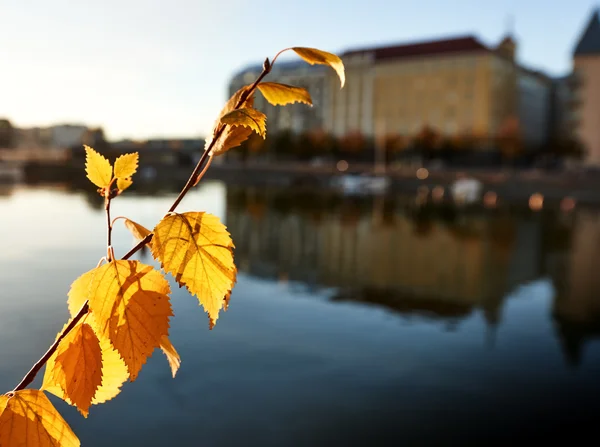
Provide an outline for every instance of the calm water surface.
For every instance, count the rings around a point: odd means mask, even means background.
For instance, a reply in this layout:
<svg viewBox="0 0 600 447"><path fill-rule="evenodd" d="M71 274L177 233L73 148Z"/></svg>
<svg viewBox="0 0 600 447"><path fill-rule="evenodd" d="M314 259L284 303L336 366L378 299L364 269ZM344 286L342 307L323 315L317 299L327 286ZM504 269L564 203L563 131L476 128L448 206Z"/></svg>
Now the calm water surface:
<svg viewBox="0 0 600 447"><path fill-rule="evenodd" d="M532 211L516 208L462 210L430 205L416 207L414 198L351 199L325 194L228 188L213 181L187 197L179 210L206 210L219 216L227 223L236 244L236 262L240 271L229 309L211 332L206 317L195 299L174 285L171 338L184 360L174 381L164 356L157 350L134 384L126 384L117 399L92 409L88 420L57 399L50 397L86 446L179 446L462 445L469 440L489 444L551 435L571 442L596 431L600 392L600 282L600 214L585 210L567 214L554 210ZM43 352L67 319L66 294L72 280L95 265L105 251L105 223L101 201L90 195L59 188L20 187L0 190L0 389L11 390ZM129 195L114 201L114 216L122 213L151 228L173 201L172 193L157 196ZM118 255L132 246L132 237L121 227L114 235ZM147 252L140 259L153 264Z"/></svg>

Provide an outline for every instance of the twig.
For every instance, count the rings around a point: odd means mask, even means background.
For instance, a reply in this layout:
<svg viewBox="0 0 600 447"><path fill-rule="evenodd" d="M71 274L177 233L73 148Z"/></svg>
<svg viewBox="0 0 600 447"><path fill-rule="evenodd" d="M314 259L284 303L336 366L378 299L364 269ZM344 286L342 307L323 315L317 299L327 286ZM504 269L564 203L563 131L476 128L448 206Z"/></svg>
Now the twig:
<svg viewBox="0 0 600 447"><path fill-rule="evenodd" d="M14 390L14 392L24 389L32 383L38 373L57 349L60 342L89 311L89 303L86 299L86 301L77 314L54 343L42 357L36 363ZM213 155L212 150L216 142L224 131L225 125L221 124L216 132L213 139L205 150L190 176L186 184L181 191L168 212L174 212L181 201L192 187L195 186L205 173L209 166ZM263 65L263 70L257 79L248 89L244 91L234 109L240 108L256 89L258 85L267 74L271 71L272 65L267 57ZM105 197L105 206L108 226L107 231L107 262L114 260L114 253L111 246L111 235L112 225L110 217L110 192ZM152 240L153 235L151 232L120 259L127 260L129 258ZM202 168L206 161L206 166Z"/></svg>
<svg viewBox="0 0 600 447"><path fill-rule="evenodd" d="M37 374L57 349L60 343L66 336L89 311L89 303L87 299L71 322L43 356L36 363L22 380L15 388L12 392L16 392L25 389L35 378Z"/></svg>
<svg viewBox="0 0 600 447"><path fill-rule="evenodd" d="M112 228L112 224L110 216L110 204L111 200L108 194L105 197L105 206L107 221L107 258L108 262L112 261L113 257L111 247L112 245L111 240Z"/></svg>

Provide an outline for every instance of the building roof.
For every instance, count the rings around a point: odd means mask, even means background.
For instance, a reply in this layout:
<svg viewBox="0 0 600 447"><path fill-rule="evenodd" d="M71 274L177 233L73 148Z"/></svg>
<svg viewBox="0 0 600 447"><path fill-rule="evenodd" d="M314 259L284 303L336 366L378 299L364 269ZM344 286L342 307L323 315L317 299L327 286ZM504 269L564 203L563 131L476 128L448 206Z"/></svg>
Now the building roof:
<svg viewBox="0 0 600 447"><path fill-rule="evenodd" d="M596 9L593 13L591 18L574 51L575 56L579 55L600 54L600 9Z"/></svg>
<svg viewBox="0 0 600 447"><path fill-rule="evenodd" d="M448 39L418 42L414 43L351 50L344 53L343 56L349 56L367 53L373 53L375 60L396 59L401 58L443 54L485 51L490 51L490 49L473 35L467 35Z"/></svg>

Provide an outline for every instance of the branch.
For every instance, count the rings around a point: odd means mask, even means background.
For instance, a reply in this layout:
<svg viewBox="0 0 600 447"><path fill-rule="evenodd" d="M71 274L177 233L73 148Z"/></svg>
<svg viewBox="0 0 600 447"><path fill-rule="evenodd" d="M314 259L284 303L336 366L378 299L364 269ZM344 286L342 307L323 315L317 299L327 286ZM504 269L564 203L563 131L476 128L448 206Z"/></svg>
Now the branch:
<svg viewBox="0 0 600 447"><path fill-rule="evenodd" d="M213 138L198 162L186 184L169 210L169 212L174 212L178 205L188 192L197 182L200 172L202 166L211 152L216 142L224 131L226 125L221 124L215 133ZM263 66L263 70L259 76L251 86L243 92L238 102L235 107L235 109L239 109L252 94L256 89L258 85L267 74L271 71L272 65L267 57L264 62Z"/></svg>
<svg viewBox="0 0 600 447"><path fill-rule="evenodd" d="M44 355L36 363L12 392L16 392L24 389L33 382L37 374L57 349L60 343L66 336L89 311L89 304L87 299L71 322Z"/></svg>
<svg viewBox="0 0 600 447"><path fill-rule="evenodd" d="M215 133L214 137L202 155L190 176L186 184L175 200L168 212L173 212L190 189L197 184L208 168L212 159L212 150L216 142L223 132L226 125L221 124ZM89 311L89 302L86 301L75 317L45 354L40 358L14 390L14 392L24 389L33 382L37 374L56 350L60 342ZM272 66L268 58L264 61L263 70L257 79L248 89L244 91L234 109L240 108L256 89L258 85L271 70ZM105 206L108 226L107 233L107 240L108 248L107 259L109 262L114 260L114 255L111 245L111 235L112 225L110 217L110 192L109 195L105 196ZM151 232L120 259L127 260L152 240L153 235ZM202 167L208 158L208 161L203 170Z"/></svg>
<svg viewBox="0 0 600 447"><path fill-rule="evenodd" d="M112 245L111 240L112 228L112 224L110 216L110 203L111 201L110 196L106 195L105 198L105 206L107 221L107 258L108 262L112 261L114 257L111 252L111 247Z"/></svg>

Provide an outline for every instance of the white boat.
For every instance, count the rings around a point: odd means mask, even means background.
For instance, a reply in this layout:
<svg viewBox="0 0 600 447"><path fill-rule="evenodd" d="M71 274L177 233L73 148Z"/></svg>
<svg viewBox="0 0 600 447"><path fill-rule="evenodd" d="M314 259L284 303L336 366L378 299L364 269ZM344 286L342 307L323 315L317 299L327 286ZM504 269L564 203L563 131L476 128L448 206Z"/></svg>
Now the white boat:
<svg viewBox="0 0 600 447"><path fill-rule="evenodd" d="M344 194L352 195L361 194L377 194L385 192L389 186L390 182L389 178L379 176L357 175L345 175L333 179L333 186L337 189L341 190Z"/></svg>
<svg viewBox="0 0 600 447"><path fill-rule="evenodd" d="M480 200L482 195L483 185L479 180L472 178L460 178L453 183L450 187L453 200L457 203L466 204L471 204Z"/></svg>

